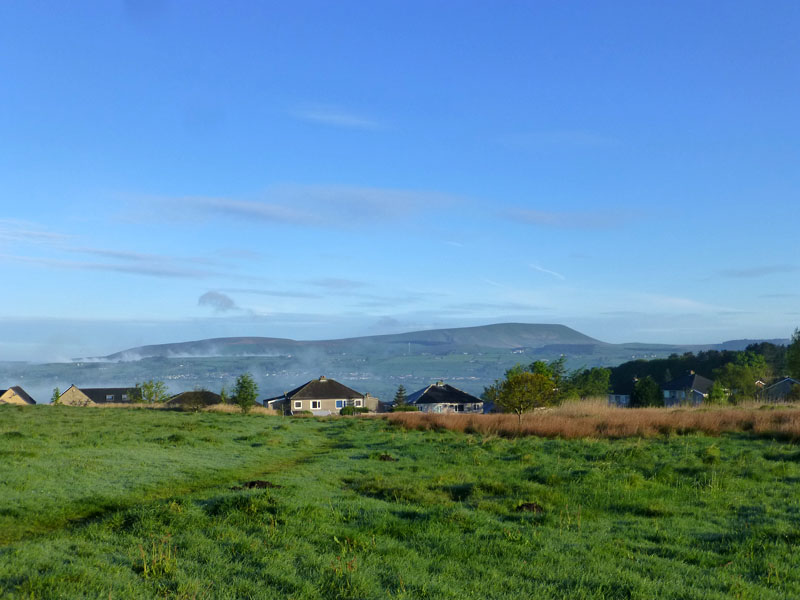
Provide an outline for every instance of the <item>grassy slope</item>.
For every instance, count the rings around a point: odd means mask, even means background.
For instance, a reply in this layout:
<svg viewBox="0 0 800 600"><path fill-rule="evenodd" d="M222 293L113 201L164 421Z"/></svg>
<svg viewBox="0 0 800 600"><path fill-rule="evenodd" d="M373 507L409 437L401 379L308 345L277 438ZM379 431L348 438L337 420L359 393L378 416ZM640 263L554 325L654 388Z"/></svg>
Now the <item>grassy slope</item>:
<svg viewBox="0 0 800 600"><path fill-rule="evenodd" d="M41 407L1 407L0 416L0 596L12 598L148 598L152 597L213 598L773 598L800 597L797 520L800 516L800 452L795 445L738 437L687 436L648 440L513 440L445 432L404 431L381 420L323 420ZM265 479L283 487L263 490L230 490L248 479ZM522 502L539 504L543 512L519 512Z"/></svg>

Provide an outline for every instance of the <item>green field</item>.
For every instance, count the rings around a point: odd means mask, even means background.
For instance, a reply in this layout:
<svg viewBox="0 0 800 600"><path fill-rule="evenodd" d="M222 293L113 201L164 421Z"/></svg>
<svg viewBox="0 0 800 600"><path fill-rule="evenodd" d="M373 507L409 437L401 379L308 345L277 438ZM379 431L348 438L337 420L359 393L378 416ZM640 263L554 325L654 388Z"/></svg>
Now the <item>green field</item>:
<svg viewBox="0 0 800 600"><path fill-rule="evenodd" d="M651 439L583 440L510 439L442 431L407 431L380 419L312 419L138 410L0 406L0 598L599 598L800 598L800 450L796 445L738 434L719 437L692 435ZM232 489L254 480L269 482L265 489Z"/></svg>

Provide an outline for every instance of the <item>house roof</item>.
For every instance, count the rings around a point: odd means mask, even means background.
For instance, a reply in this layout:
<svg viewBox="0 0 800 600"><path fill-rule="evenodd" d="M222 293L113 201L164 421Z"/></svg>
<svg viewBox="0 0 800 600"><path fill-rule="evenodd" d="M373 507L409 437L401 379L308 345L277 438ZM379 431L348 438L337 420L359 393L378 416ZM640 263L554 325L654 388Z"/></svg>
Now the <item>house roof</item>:
<svg viewBox="0 0 800 600"><path fill-rule="evenodd" d="M140 393L136 387L130 388L75 388L84 393L91 401L98 404L102 403L122 401L122 395L124 394L128 395L128 399L130 402L132 396L138 395ZM114 396L114 400L107 400L106 396Z"/></svg>
<svg viewBox="0 0 800 600"><path fill-rule="evenodd" d="M406 400L410 404L430 404L445 403L449 404L480 403L482 400L450 385L440 381L430 385L409 395Z"/></svg>
<svg viewBox="0 0 800 600"><path fill-rule="evenodd" d="M768 391L779 386L786 386L790 387L796 384L800 384L800 381L790 377L784 377L771 385L764 390Z"/></svg>
<svg viewBox="0 0 800 600"><path fill-rule="evenodd" d="M713 385L713 381L702 376L693 373L689 373L685 375L672 380L662 385L662 390L674 391L695 390L704 394L708 393Z"/></svg>
<svg viewBox="0 0 800 600"><path fill-rule="evenodd" d="M287 399L292 400L296 399L301 400L312 399L316 400L333 399L339 399L364 398L364 395L334 380L323 376L318 379L312 380L280 396L268 399L265 402Z"/></svg>
<svg viewBox="0 0 800 600"><path fill-rule="evenodd" d="M165 404L170 406L199 405L208 406L221 403L221 396L213 392L205 390L193 390L179 393L171 397Z"/></svg>
<svg viewBox="0 0 800 600"><path fill-rule="evenodd" d="M16 396L21 400L27 404L36 404L35 400L22 388L19 386L13 386L6 390L0 390L0 396L4 395L9 391L13 391Z"/></svg>

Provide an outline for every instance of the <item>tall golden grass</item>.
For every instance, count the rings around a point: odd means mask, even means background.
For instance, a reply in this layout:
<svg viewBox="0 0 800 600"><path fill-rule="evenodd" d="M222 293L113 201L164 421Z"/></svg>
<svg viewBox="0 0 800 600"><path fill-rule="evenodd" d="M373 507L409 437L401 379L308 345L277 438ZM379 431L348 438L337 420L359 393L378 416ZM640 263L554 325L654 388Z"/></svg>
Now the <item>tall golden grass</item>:
<svg viewBox="0 0 800 600"><path fill-rule="evenodd" d="M161 403L148 404L146 403L100 403L98 404L90 405L86 408L116 408L139 409L162 410L176 410L176 407ZM201 411L206 412L231 413L241 413L241 409L238 405L230 404L214 404L202 408ZM273 416L281 414L277 411L261 406L256 405L251 408L249 414L268 415Z"/></svg>
<svg viewBox="0 0 800 600"><path fill-rule="evenodd" d="M427 430L440 429L509 437L526 436L538 436L550 438L606 438L649 437L693 433L716 434L740 432L792 441L800 441L800 407L793 405L750 404L733 407L670 408L621 408L607 405L604 401L569 402L561 407L536 411L523 415L520 423L516 415L510 414L471 415L467 414L395 413L387 416L388 420L409 429Z"/></svg>

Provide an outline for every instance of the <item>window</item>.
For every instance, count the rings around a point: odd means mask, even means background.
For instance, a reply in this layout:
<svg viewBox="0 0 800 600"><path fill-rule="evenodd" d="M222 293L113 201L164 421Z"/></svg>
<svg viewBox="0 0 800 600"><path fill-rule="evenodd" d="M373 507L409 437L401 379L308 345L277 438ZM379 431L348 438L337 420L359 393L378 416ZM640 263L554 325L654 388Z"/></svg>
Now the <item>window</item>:
<svg viewBox="0 0 800 600"><path fill-rule="evenodd" d="M293 404L293 408L296 409L302 409L302 401L294 401Z"/></svg>
<svg viewBox="0 0 800 600"><path fill-rule="evenodd" d="M123 402L128 401L128 395L123 393L121 398Z"/></svg>
<svg viewBox="0 0 800 600"><path fill-rule="evenodd" d="M345 400L336 400L335 405L337 409L343 408L345 406L346 402Z"/></svg>
<svg viewBox="0 0 800 600"><path fill-rule="evenodd" d="M362 399L355 399L354 404L355 407L362 407L363 402Z"/></svg>
<svg viewBox="0 0 800 600"><path fill-rule="evenodd" d="M311 409L320 409L321 407L321 403L320 401L312 400L311 403Z"/></svg>
<svg viewBox="0 0 800 600"><path fill-rule="evenodd" d="M112 394L107 394L105 397L106 402L113 402L114 399L114 395Z"/></svg>

